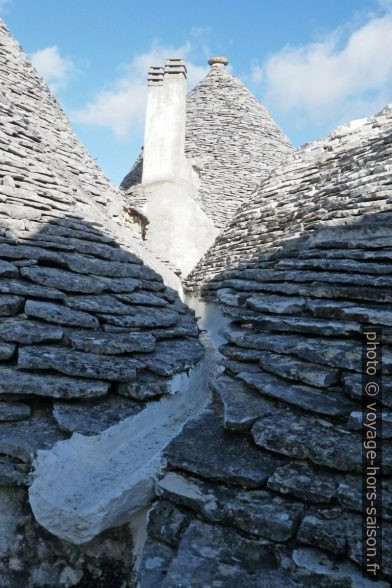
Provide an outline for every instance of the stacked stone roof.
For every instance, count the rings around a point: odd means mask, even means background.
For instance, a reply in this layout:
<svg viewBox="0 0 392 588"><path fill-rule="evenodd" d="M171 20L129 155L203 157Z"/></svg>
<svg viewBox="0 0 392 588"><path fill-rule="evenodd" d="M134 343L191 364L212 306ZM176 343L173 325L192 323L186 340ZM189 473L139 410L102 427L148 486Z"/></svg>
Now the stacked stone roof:
<svg viewBox="0 0 392 588"><path fill-rule="evenodd" d="M121 192L108 181L74 135L62 110L5 26L0 24L0 277L0 488L5 517L14 509L15 525L24 525L24 539L16 545L14 527L10 527L1 549L0 575L2 585L49 585L33 576L59 551L44 539L26 514L25 491L33 458L39 449L46 449L75 432L94 435L143 410L146 401L173 392L170 379L179 372L184 373L202 358L203 349L197 338L198 330L193 312L182 303L176 291L166 285L157 271L162 267L132 234L121 204ZM21 558L19 569L8 566L9 558ZM67 565L59 555L58 574ZM59 578L54 574L50 585L61 585ZM39 545L45 545L45 555L40 556Z"/></svg>
<svg viewBox="0 0 392 588"><path fill-rule="evenodd" d="M208 75L187 95L187 112L185 149L187 157L193 161L200 175L199 197L202 208L218 228L225 226L241 203L247 202L256 185L266 176L271 169L285 161L292 148L286 136L278 127L266 109L236 77L232 76L223 64L212 66ZM122 187L126 190L141 182L142 168L142 156L139 157L122 183ZM145 200L143 192L136 191L131 197L131 204L137 208L142 206Z"/></svg>
<svg viewBox="0 0 392 588"><path fill-rule="evenodd" d="M247 215L244 206L219 243L228 253L223 263L243 260L253 247L265 252L213 281L212 286L228 324L223 331L225 342L220 348L224 372L213 380L213 401L171 444L166 451L168 468L155 487L159 498L151 514L141 573L141 586L185 586L317 586L388 587L392 580L392 523L391 519L392 441L391 415L392 401L392 191L391 108L373 118L338 130L326 141L302 150L285 168L262 186ZM362 493L362 328L382 327L383 411L378 405L377 413L382 422L383 482L382 534L383 574L375 584L362 576ZM228 250L236 229L238 234L232 259ZM210 254L204 264L218 258Z"/></svg>
<svg viewBox="0 0 392 588"><path fill-rule="evenodd" d="M327 139L305 145L291 154L284 165L272 171L268 179L262 182L249 202L242 205L204 257L186 279L185 288L191 290L202 290L206 297L210 296L223 280L230 279L230 270L257 257L263 251L274 251L289 239L305 238L308 233L322 227L341 225L364 214L391 208L390 171L392 126L392 107L388 106L379 113L367 119L362 119L337 128Z"/></svg>

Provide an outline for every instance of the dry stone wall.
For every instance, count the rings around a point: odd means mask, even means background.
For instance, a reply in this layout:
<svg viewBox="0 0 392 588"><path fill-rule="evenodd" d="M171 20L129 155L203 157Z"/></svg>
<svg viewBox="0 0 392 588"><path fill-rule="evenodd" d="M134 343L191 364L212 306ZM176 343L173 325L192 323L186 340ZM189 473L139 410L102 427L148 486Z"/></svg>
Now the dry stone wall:
<svg viewBox="0 0 392 588"><path fill-rule="evenodd" d="M256 185L268 174L269 170L283 162L292 149L289 141L273 120L268 112L240 81L229 73L225 65L213 65L209 73L187 96L187 111L185 152L200 174L200 185L198 198L203 209L218 229L224 227L242 202L247 202ZM132 187L141 182L142 166L142 157L140 156L122 183L122 187L129 192L131 206L142 209L146 199L142 190L132 190Z"/></svg>
<svg viewBox="0 0 392 588"><path fill-rule="evenodd" d="M307 234L320 228L341 225L344 233L344 225L351 220L378 211L391 209L392 107L388 106L375 116L350 123L338 128L326 139L306 145L293 153L285 165L275 169L267 180L261 183L250 202L243 205L218 237L214 244L188 277L185 283L186 290L202 290L205 297L213 297L216 289L225 277L230 277L230 270L258 257L261 252L276 250L290 239L305 238Z"/></svg>

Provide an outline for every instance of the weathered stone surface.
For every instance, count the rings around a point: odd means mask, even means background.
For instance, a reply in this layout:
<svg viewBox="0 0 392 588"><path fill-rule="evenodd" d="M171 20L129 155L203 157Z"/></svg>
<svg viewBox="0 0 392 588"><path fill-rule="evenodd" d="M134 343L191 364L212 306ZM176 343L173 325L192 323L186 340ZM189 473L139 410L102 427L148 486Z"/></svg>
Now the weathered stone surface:
<svg viewBox="0 0 392 588"><path fill-rule="evenodd" d="M4 343L0 342L0 361L4 361L10 359L13 355L16 349L15 345L7 344L9 343Z"/></svg>
<svg viewBox="0 0 392 588"><path fill-rule="evenodd" d="M66 298L65 294L58 289L38 286L34 284L24 281L0 279L0 291L1 293L40 298L48 299L63 300Z"/></svg>
<svg viewBox="0 0 392 588"><path fill-rule="evenodd" d="M84 401L72 402L54 402L53 415L60 429L68 433L78 432L87 435L95 435L131 416L138 414L145 406L132 400L113 396L109 396L104 398Z"/></svg>
<svg viewBox="0 0 392 588"><path fill-rule="evenodd" d="M354 399L358 400L362 399L362 374L345 373L342 378L346 392ZM384 375L383 382L383 387L382 404L392 409L392 379L389 377Z"/></svg>
<svg viewBox="0 0 392 588"><path fill-rule="evenodd" d="M0 340L9 341L26 344L48 342L58 342L62 340L63 336L63 330L59 327L45 324L21 318L13 318L4 320L0 324Z"/></svg>
<svg viewBox="0 0 392 588"><path fill-rule="evenodd" d="M350 433L323 421L307 416L301 416L291 411L277 410L274 414L256 421L252 428L252 434L256 444L268 450L294 458L301 459L308 459L315 464L344 471L361 471L361 440L359 436Z"/></svg>
<svg viewBox="0 0 392 588"><path fill-rule="evenodd" d="M362 572L360 568L345 560L342 561L330 554L319 550L307 547L301 547L294 550L292 556L292 562L295 566L292 576L301 585L314 585L326 587L331 586L335 588L388 588L388 582L382 580L376 581L362 577Z"/></svg>
<svg viewBox="0 0 392 588"><path fill-rule="evenodd" d="M315 503L328 503L336 499L338 486L340 478L337 474L332 475L329 473L317 471L308 465L304 464L290 464L277 469L268 480L267 487L275 491L280 493L294 496L306 502Z"/></svg>
<svg viewBox="0 0 392 588"><path fill-rule="evenodd" d="M226 482L230 484L237 484L247 487L256 487L265 485L267 479L277 467L284 465L284 458L263 454L245 437L236 436L225 432L220 415L215 414L209 407L201 416L186 425L181 435L174 439L165 452L169 468L188 472L212 480Z"/></svg>
<svg viewBox="0 0 392 588"><path fill-rule="evenodd" d="M157 492L165 498L198 511L209 520L231 525L250 534L278 541L286 541L291 538L296 531L304 508L302 504L286 501L279 497L275 497L265 490L238 491L210 484L193 477L184 476L170 471L157 485Z"/></svg>
<svg viewBox="0 0 392 588"><path fill-rule="evenodd" d="M9 423L5 422L0 425L0 453L4 455L19 459L24 462L30 462L38 449L42 449L50 447L56 442L65 438L65 436L56 425L51 413L50 409L42 409L36 411L27 419L21 421Z"/></svg>
<svg viewBox="0 0 392 588"><path fill-rule="evenodd" d="M30 408L28 405L18 402L8 402L0 401L0 422L9 421L16 421L23 420L29 417L31 412Z"/></svg>
<svg viewBox="0 0 392 588"><path fill-rule="evenodd" d="M109 383L95 380L83 380L75 378L47 375L40 375L22 372L12 368L0 367L0 394L36 395L57 398L87 398L105 395L108 391Z"/></svg>
<svg viewBox="0 0 392 588"><path fill-rule="evenodd" d="M392 524L388 522L384 521L382 531L382 545L383 553L382 551L383 574L385 574L389 581L392 574ZM361 567L362 563L362 538L360 532L347 532L347 549L349 558ZM354 515L357 519L361 520L359 515ZM381 539L380 534L378 534L378 538Z"/></svg>
<svg viewBox="0 0 392 588"><path fill-rule="evenodd" d="M297 359L291 356L280 354L275 354L267 352L260 352L259 357L259 363L262 368L267 371L290 380L300 381L311 386L320 387L327 387L337 382L339 378L340 374L339 370L326 368L323 366Z"/></svg>
<svg viewBox="0 0 392 588"><path fill-rule="evenodd" d="M361 535L361 516L354 514L347 514L336 508L314 511L310 511L304 518L298 532L298 538L301 542L324 549L337 555L345 555L347 543L348 536L359 538Z"/></svg>
<svg viewBox="0 0 392 588"><path fill-rule="evenodd" d="M64 263L62 256L57 253L44 248L12 243L13 244L1 243L0 246L0 257L8 259L23 260L23 259L61 264Z"/></svg>
<svg viewBox="0 0 392 588"><path fill-rule="evenodd" d="M377 416L382 424L382 432L381 434L383 439L392 439L392 412L383 412ZM362 431L362 411L355 411L350 414L347 424L348 428L354 431Z"/></svg>
<svg viewBox="0 0 392 588"><path fill-rule="evenodd" d="M229 376L225 375L217 378L212 382L213 389L217 392L221 399L223 404L224 418L224 424L226 429L234 431L245 431L249 429L258 418L271 414L275 408L274 404L263 398L257 393L248 388L243 382Z"/></svg>
<svg viewBox="0 0 392 588"><path fill-rule="evenodd" d="M135 381L131 381L123 383L120 383L116 389L116 393L127 398L131 398L140 401L144 401L165 394L169 394L171 390L170 381L168 378L161 378L159 379L151 373L146 372L141 372Z"/></svg>
<svg viewBox="0 0 392 588"><path fill-rule="evenodd" d="M306 300L302 297L289 296L289 297L269 295L265 296L255 295L247 299L247 306L251 309L264 313L288 314L288 315L301 313L300 312L306 308Z"/></svg>
<svg viewBox="0 0 392 588"><path fill-rule="evenodd" d="M140 360L144 362L147 368L154 373L161 376L169 376L181 371L187 370L199 362L204 355L204 349L199 341L195 339L187 339L185 340L158 341L154 351L144 358L144 356L137 356Z"/></svg>
<svg viewBox="0 0 392 588"><path fill-rule="evenodd" d="M137 288L144 286L145 287L142 280L131 278L117 278L103 277L98 279L103 281L105 285L105 289L109 292L118 293L127 293L131 292ZM159 282L156 282L158 291L162 285ZM89 276L86 280L91 281L92 277L93 276ZM146 282L149 284L155 284L155 282Z"/></svg>
<svg viewBox="0 0 392 588"><path fill-rule="evenodd" d="M108 312L112 314L117 314L121 315L129 313L129 308L127 305L123 304L113 296L109 295L102 295L90 296L84 295L86 296L68 296L65 302L68 307L79 310L96 313Z"/></svg>
<svg viewBox="0 0 392 588"><path fill-rule="evenodd" d="M361 355L358 351L358 345L357 341L341 339L332 339L326 340L319 338L314 338L302 337L294 335L275 335L264 333L256 333L240 331L239 329L224 329L224 335L230 343L234 343L240 347L285 354L291 353L303 360L336 368L343 368L361 372ZM385 361L384 368L389 373L391 362L391 358L389 350L385 350L386 352L383 357Z"/></svg>
<svg viewBox="0 0 392 588"><path fill-rule="evenodd" d="M175 339L179 337L197 337L199 333L198 327L196 322L189 317L186 317L184 321L184 315L180 315L180 317L177 321L175 326L171 327L161 328L155 328L148 331L158 340L169 339ZM111 325L104 325L103 329L104 328L110 329Z"/></svg>
<svg viewBox="0 0 392 588"><path fill-rule="evenodd" d="M242 297L237 293L229 288L221 288L216 291L217 300L220 302L229 306L240 306L246 302L246 296Z"/></svg>
<svg viewBox="0 0 392 588"><path fill-rule="evenodd" d="M80 275L55 268L37 267L27 267L20 270L22 276L30 280L43 286L51 286L55 288L66 292L87 293L99 293L105 291L105 282L99 278L94 276L88 278Z"/></svg>
<svg viewBox="0 0 392 588"><path fill-rule="evenodd" d="M147 536L147 538L143 548L142 559L139 571L139 580L140 588L149 588L152 586L162 586L167 574L167 569L175 554L175 550L166 545Z"/></svg>
<svg viewBox="0 0 392 588"><path fill-rule="evenodd" d="M245 362L235 361L223 358L221 364L225 369L226 372L236 375L244 371L249 373L254 372L258 373L260 371L260 367L256 364L251 362Z"/></svg>
<svg viewBox="0 0 392 588"><path fill-rule="evenodd" d="M14 315L21 311L24 303L24 299L18 296L4 295L0 294L0 315L1 317Z"/></svg>
<svg viewBox="0 0 392 588"><path fill-rule="evenodd" d="M99 327L99 322L97 318L87 313L80 311L72 310L60 305L47 302L43 302L28 300L25 305L25 315L44 320L48 322L52 322L64 325L82 327L91 329Z"/></svg>
<svg viewBox="0 0 392 588"><path fill-rule="evenodd" d="M2 277L9 278L13 278L19 276L19 272L18 268L14 265L6 261L0 259L0 276Z"/></svg>
<svg viewBox="0 0 392 588"><path fill-rule="evenodd" d="M135 292L131 294L117 294L117 298L122 301L128 304L133 305L156 306L165 306L169 303L165 298L155 295L149 292L141 292Z"/></svg>
<svg viewBox="0 0 392 588"><path fill-rule="evenodd" d="M373 283L374 286L391 286L391 279L388 275L377 276L379 275L368 275L352 273L349 270L344 273L337 273L306 271L297 270L295 271L279 271L277 262L274 268L265 269L253 268L245 268L241 273L242 277L246 279L252 279L262 283L263 282L277 281L300 282L300 283L317 281L322 282L329 283L348 284L361 286L362 285L367 286ZM386 265L385 269L387 274L388 268ZM343 239L348 237L344 234Z"/></svg>
<svg viewBox="0 0 392 588"><path fill-rule="evenodd" d="M133 307L129 306L129 315L118 316L106 314L101 314L100 317L103 321L112 325L129 328L142 328L169 327L175 325L178 319L177 313L172 313L164 309L152 307L147 307L137 306Z"/></svg>
<svg viewBox="0 0 392 588"><path fill-rule="evenodd" d="M29 479L28 481L29 468L28 464L21 462L17 459L13 458L9 456L0 456L0 486L27 486Z"/></svg>
<svg viewBox="0 0 392 588"><path fill-rule="evenodd" d="M225 356L231 359L242 361L250 361L258 362L260 357L260 351L253 349L245 348L235 345L225 344L219 347L219 351Z"/></svg>
<svg viewBox="0 0 392 588"><path fill-rule="evenodd" d="M87 352L109 355L113 355L136 352L149 353L155 349L155 338L151 335L144 332L111 334L100 331L93 332L77 331L66 331L66 338L74 349Z"/></svg>
<svg viewBox="0 0 392 588"><path fill-rule="evenodd" d="M361 326L357 323L350 321L340 321L316 319L305 317L294 317L281 315L275 316L260 314L254 312L246 309L240 308L226 307L224 314L231 317L235 322L244 323L252 323L260 328L276 331L299 333L306 333L320 335L324 335L328 337L348 335L358 335L361 331Z"/></svg>
<svg viewBox="0 0 392 588"><path fill-rule="evenodd" d="M324 390L319 391L317 388L303 385L288 383L282 378L278 378L262 371L256 373L252 372L250 373L242 372L238 374L239 378L244 381L250 386L256 389L262 394L277 400L282 401L290 405L304 409L319 414L333 416L341 416L349 414L353 407L353 403L346 399L341 393Z"/></svg>
<svg viewBox="0 0 392 588"><path fill-rule="evenodd" d="M392 312L381 308L370 308L365 306L355 305L355 303L331 301L313 300L309 302L308 306L315 316L323 317L321 316L331 317L339 319L350 320L368 324L385 325L392 325Z"/></svg>
<svg viewBox="0 0 392 588"><path fill-rule="evenodd" d="M337 491L337 496L341 505L347 509L362 513L362 480L360 476L348 475L339 484ZM384 479L382 482L382 517L386 520L392 521L392 484L390 479Z"/></svg>
<svg viewBox="0 0 392 588"><path fill-rule="evenodd" d="M294 588L295 584L288 575L279 569L277 553L273 545L264 539L252 539L246 538L229 528L206 524L196 520L191 522L184 534L177 552L168 569L161 588L171 588L175 586L185 586L195 588L203 588L207 586L240 586L244 588L254 588L258 586L273 586L277 588Z"/></svg>
<svg viewBox="0 0 392 588"><path fill-rule="evenodd" d="M72 271L82 274L92 274L96 276L101 276L117 278L140 278L161 281L160 276L154 271L140 263L136 263L136 257L133 256L129 263L101 260L77 254L65 254L64 258L67 265Z"/></svg>
<svg viewBox="0 0 392 588"><path fill-rule="evenodd" d="M257 258L263 251L267 254L262 261L271 261L278 257L278 263L272 267L277 278L277 268L286 278L286 285L296 279L300 282L304 278L316 281L315 274L325 283L329 270L335 272L337 285L350 280L359 283L368 263L361 268L347 261L340 251L350 249L366 251L390 247L390 232L384 226L372 227L374 213L382 212L384 216L390 208L386 201L390 196L390 170L388 166L391 113L389 109L361 122L354 128L348 127L337 136L333 133L325 140L305 145L294 153L258 187L249 202L244 203L216 240L214 244L186 280L185 289L202 289L207 293L228 286L225 274L233 275L238 267ZM315 261L321 250L338 250L337 258L345 260L339 264L324 259L320 262ZM386 253L381 260L369 267L365 281L371 285L371 272L383 271L380 261L389 261ZM286 244L295 252L290 255L281 255L281 248ZM272 276L266 273L257 275L260 281L270 281ZM289 292L286 288L278 291L287 296ZM386 263L384 278L390 272ZM317 296L309 289L309 296ZM296 269L297 277L289 268ZM364 298L362 291L357 298ZM298 288L293 294L300 295ZM294 262L288 259L298 257ZM328 297L333 297L331 290Z"/></svg>
<svg viewBox="0 0 392 588"><path fill-rule="evenodd" d="M187 510L180 507L167 500L161 499L155 503L149 513L148 528L148 535L161 541L171 547L177 547L182 535L191 520L191 515Z"/></svg>
<svg viewBox="0 0 392 588"><path fill-rule="evenodd" d="M143 367L142 363L135 359L129 358L122 358L75 351L53 347L44 347L26 346L20 348L18 356L18 368L26 370L29 369L54 370L61 373L72 376L78 376L84 378L96 378L105 380L122 381L134 380L136 376L136 369Z"/></svg>

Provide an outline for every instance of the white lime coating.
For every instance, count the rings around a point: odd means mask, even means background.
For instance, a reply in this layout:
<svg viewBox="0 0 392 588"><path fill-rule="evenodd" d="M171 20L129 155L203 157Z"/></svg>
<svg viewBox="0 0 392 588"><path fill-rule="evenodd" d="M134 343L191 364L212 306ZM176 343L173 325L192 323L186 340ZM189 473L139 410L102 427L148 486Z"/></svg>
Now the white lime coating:
<svg viewBox="0 0 392 588"><path fill-rule="evenodd" d="M76 433L68 440L58 443L49 450L38 452L35 464L34 479L29 491L29 499L34 515L39 523L56 536L76 544L86 543L104 530L130 521L132 516L149 504L154 494L154 478L161 468L161 453L174 436L178 434L187 420L196 415L206 404L208 397L206 365L203 363L190 371L189 376L180 374L175 377L172 388L176 394L151 403L138 415L131 417L95 436L86 437Z"/></svg>

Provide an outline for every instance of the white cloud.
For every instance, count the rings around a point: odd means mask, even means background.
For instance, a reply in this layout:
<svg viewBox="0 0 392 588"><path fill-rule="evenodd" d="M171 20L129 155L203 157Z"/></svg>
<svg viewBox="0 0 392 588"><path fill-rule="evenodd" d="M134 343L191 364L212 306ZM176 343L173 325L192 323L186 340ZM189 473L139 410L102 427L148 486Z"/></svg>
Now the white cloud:
<svg viewBox="0 0 392 588"><path fill-rule="evenodd" d="M0 0L0 14L3 14L7 9L13 1L14 0Z"/></svg>
<svg viewBox="0 0 392 588"><path fill-rule="evenodd" d="M31 60L34 66L46 81L53 91L63 88L69 80L71 74L75 71L75 67L71 59L67 58L61 56L58 47L55 45L33 52L31 56Z"/></svg>
<svg viewBox="0 0 392 588"><path fill-rule="evenodd" d="M264 75L263 68L256 59L251 64L250 79L251 83L255 84L259 84L262 82Z"/></svg>
<svg viewBox="0 0 392 588"><path fill-rule="evenodd" d="M147 83L147 74L149 66L163 64L166 58L176 56L185 58L190 54L192 47L189 42L180 47L164 47L157 43L153 43L150 51L137 55L128 66L122 66L123 74L108 87L101 89L93 99L83 108L73 113L72 118L74 122L98 127L109 128L119 140L123 140L128 137L132 129L142 127L144 121ZM200 79L206 75L208 68L198 66L187 59L188 81L190 87L196 84Z"/></svg>
<svg viewBox="0 0 392 588"><path fill-rule="evenodd" d="M256 84L259 74L266 103L273 106L275 113L292 114L315 123L322 123L334 117L349 118L372 113L367 108L379 107L389 100L392 89L392 12L390 11L379 17L372 16L368 21L349 33L346 38L342 38L343 32L348 28L342 28L332 32L324 40L300 47L287 47L266 59L261 72L253 67L253 80Z"/></svg>

